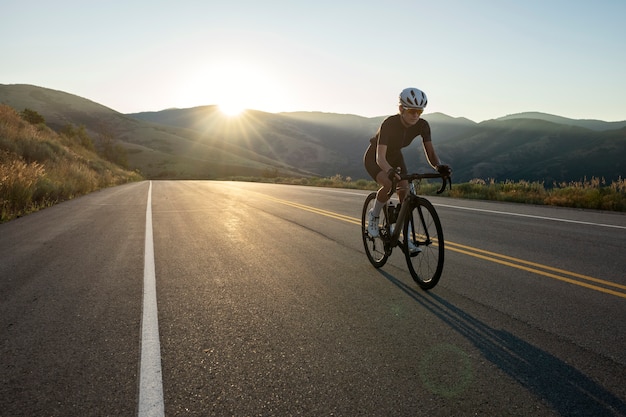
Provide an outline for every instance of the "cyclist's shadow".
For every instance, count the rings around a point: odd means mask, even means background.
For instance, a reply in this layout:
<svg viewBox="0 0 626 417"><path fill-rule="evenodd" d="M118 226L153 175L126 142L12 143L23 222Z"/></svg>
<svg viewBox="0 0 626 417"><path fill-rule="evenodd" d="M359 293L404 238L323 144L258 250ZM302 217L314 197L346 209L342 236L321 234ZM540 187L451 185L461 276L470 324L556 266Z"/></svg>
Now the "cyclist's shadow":
<svg viewBox="0 0 626 417"><path fill-rule="evenodd" d="M621 399L576 369L549 353L534 346L504 330L498 330L491 327L433 293L415 289L402 282L383 270L378 270L384 277L459 333L472 342L485 358L540 398L552 406L553 410L564 416L605 416L626 415L626 403Z"/></svg>

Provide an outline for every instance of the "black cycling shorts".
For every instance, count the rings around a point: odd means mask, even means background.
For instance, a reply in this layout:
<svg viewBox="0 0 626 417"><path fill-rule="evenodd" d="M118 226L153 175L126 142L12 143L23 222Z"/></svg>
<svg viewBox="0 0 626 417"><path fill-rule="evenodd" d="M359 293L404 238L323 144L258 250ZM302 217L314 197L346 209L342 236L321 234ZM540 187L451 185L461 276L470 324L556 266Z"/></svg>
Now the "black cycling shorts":
<svg viewBox="0 0 626 417"><path fill-rule="evenodd" d="M365 168L370 176L376 181L377 174L382 171L382 170L376 162L376 145L370 145L367 149L364 155L364 164ZM406 174L407 170L402 154L400 152L399 157L392 158L388 158L388 161L393 168L401 167L401 173Z"/></svg>

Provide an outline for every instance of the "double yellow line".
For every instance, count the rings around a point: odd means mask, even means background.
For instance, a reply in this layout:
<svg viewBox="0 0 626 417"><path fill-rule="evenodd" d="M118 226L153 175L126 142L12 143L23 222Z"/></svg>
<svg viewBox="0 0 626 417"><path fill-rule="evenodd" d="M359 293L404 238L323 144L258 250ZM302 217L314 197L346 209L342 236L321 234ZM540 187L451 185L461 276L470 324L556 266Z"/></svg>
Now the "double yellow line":
<svg viewBox="0 0 626 417"><path fill-rule="evenodd" d="M501 254L463 245L445 240L446 249L511 267L523 270L540 275L561 281L591 289L623 298L626 298L626 292L620 292L620 290L626 291L626 286L608 281L548 266Z"/></svg>
<svg viewBox="0 0 626 417"><path fill-rule="evenodd" d="M286 205L296 208L314 213L333 218L361 226L361 220L356 218L325 210L285 200L280 199L265 195L263 195L264 198Z"/></svg>
<svg viewBox="0 0 626 417"><path fill-rule="evenodd" d="M492 262L518 269L561 281L619 297L626 299L626 286L612 282L565 270L548 266L533 262L476 248L452 242L446 240L446 249ZM263 194L264 198L289 206L339 220L361 226L360 219L321 209L268 196Z"/></svg>

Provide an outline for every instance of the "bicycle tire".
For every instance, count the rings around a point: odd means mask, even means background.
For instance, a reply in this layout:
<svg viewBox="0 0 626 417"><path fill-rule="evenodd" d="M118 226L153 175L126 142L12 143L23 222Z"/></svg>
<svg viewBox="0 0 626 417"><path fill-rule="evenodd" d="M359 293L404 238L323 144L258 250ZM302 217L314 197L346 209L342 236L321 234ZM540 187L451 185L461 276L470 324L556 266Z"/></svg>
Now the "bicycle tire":
<svg viewBox="0 0 626 417"><path fill-rule="evenodd" d="M381 210L380 218L381 222L379 225L381 233L378 237L374 238L369 234L367 229L368 215L369 211L374 207L376 196L376 191L367 196L363 206L361 221L362 231L362 237L366 255L371 263L375 268L379 268L386 264L389 257L388 250L382 237L385 229L386 221L386 210Z"/></svg>
<svg viewBox="0 0 626 417"><path fill-rule="evenodd" d="M408 219L404 224L402 245L408 268L415 282L424 290L429 290L436 286L441 277L444 263L444 238L440 219L433 205L426 199L418 197L412 204ZM411 254L408 247L408 239L412 239L414 243L421 251Z"/></svg>

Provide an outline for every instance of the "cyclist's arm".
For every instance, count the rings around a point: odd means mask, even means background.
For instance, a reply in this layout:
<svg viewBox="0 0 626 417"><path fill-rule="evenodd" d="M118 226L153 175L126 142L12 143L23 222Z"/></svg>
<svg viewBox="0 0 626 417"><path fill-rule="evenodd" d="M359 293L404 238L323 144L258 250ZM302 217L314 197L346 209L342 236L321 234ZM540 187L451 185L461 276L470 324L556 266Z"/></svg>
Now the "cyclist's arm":
<svg viewBox="0 0 626 417"><path fill-rule="evenodd" d="M441 165L441 162L439 158L436 153L431 141L424 141L423 143L423 147L427 158L430 165L435 169L436 169L438 165Z"/></svg>
<svg viewBox="0 0 626 417"><path fill-rule="evenodd" d="M378 144L376 150L376 161L379 166L383 171L384 172L389 172L389 170L395 169L395 168L391 166L388 162L386 158L387 150L387 145L382 144Z"/></svg>

